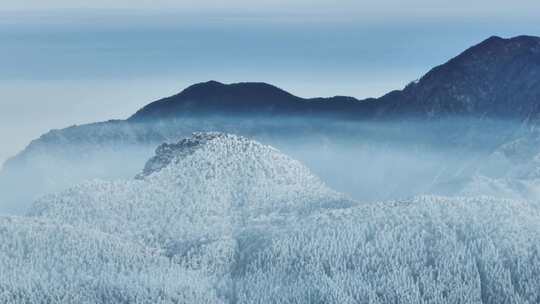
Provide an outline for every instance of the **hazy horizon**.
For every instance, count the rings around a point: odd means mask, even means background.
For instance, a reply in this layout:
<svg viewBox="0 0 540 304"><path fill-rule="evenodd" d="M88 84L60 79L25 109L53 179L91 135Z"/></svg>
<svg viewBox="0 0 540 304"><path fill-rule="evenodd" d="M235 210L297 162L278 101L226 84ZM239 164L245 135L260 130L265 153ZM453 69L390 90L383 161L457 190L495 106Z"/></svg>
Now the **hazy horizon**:
<svg viewBox="0 0 540 304"><path fill-rule="evenodd" d="M14 155L0 170L0 303L54 304L71 303L205 304L292 303L430 303L540 303L540 21L539 0L434 0L259 0L46 0L0 1L0 162ZM267 83L300 97L336 97L302 100L263 83Z"/></svg>
<svg viewBox="0 0 540 304"><path fill-rule="evenodd" d="M540 29L533 1L523 1L521 6L507 4L489 5L487 1L477 2L473 5L457 2L436 5L431 2L417 0L404 7L391 0L378 4L345 0L338 5L329 1L291 1L280 3L264 1L255 5L245 1L235 0L224 6L212 1L154 1L94 1L90 4L80 1L29 1L2 4L0 11L0 37L4 44L0 52L0 108L0 163L21 150L32 140L51 129L110 119L126 118L147 103L178 92L194 83L211 80L226 82L257 81L271 83L301 97L347 95L362 98L380 96L389 91L402 88L434 67L445 62L467 48L493 35L508 37L524 34L540 35Z"/></svg>

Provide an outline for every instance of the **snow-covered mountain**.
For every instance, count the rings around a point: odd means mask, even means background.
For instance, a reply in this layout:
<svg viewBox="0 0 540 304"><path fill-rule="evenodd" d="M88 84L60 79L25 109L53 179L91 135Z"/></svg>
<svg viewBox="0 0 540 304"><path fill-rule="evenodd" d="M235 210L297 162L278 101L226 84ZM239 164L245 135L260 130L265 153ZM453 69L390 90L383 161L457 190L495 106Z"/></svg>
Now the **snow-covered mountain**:
<svg viewBox="0 0 540 304"><path fill-rule="evenodd" d="M157 149L158 154L148 162L142 174L136 179L109 182L103 181L93 181L82 184L59 194L47 196L36 203L30 214L57 220L61 223L83 226L122 236L155 248L171 248L178 242L189 242L201 239L211 240L225 233L232 233L239 227L254 219L261 223L275 219L283 220L283 216L288 214L309 213L314 208L327 207L340 208L350 206L352 201L328 188L304 166L272 148L237 136L218 133L198 133L191 138L183 140L168 149L165 157L163 146Z"/></svg>
<svg viewBox="0 0 540 304"><path fill-rule="evenodd" d="M139 244L127 241L118 236L101 233L97 231L59 224L35 218L11 217L0 217L0 303L7 303L127 303L218 303L210 281L199 272L189 270Z"/></svg>
<svg viewBox="0 0 540 304"><path fill-rule="evenodd" d="M497 153L517 141L534 137L530 131L536 129L540 91L540 37L519 36L508 39L492 37L470 48L446 63L434 68L425 75L402 90L391 92L380 98L360 100L348 97L318 98L308 99L297 97L274 86L262 83L224 84L214 81L194 85L173 96L150 103L128 119L103 122L50 131L28 145L25 150L6 162L0 172L0 201L15 213L20 213L27 203L44 194L65 189L71 185L93 178L112 179L129 177L138 173L139 164L151 156L155 146L167 142L174 142L196 131L218 131L244 135L285 149L289 147L284 141L300 142L306 138L332 146L340 145L342 138L359 145L376 136L386 146L409 139L408 152L427 145L436 148L447 145L460 148L455 155L463 155L462 162L430 167L425 179L410 187L411 192L395 191L397 197L425 193L471 193L471 189L478 189L482 195L486 187L473 184L480 180L503 181L506 177L484 169L495 160L497 165L516 164L516 158L508 153ZM538 170L533 154L529 153L530 158L519 164L534 164L533 171ZM308 163L304 152L293 155ZM317 168L310 164L322 177L327 168ZM392 125L392 131L380 134L388 125ZM512 196L531 197L514 191ZM354 167L350 170L362 171L364 167ZM528 178L522 182L536 184ZM434 185L427 187L431 179ZM411 128L412 121L418 124ZM440 188L452 189L443 192ZM346 167L346 163L335 165Z"/></svg>
<svg viewBox="0 0 540 304"><path fill-rule="evenodd" d="M119 303L412 303L539 303L540 261L538 254L540 247L540 209L537 203L487 198L451 198L424 196L409 200L365 204L353 201L327 187L303 165L273 148L238 136L215 133L201 133L172 145L161 146L137 178L113 181L91 181L39 200L26 217L0 217L0 300L32 303Z"/></svg>

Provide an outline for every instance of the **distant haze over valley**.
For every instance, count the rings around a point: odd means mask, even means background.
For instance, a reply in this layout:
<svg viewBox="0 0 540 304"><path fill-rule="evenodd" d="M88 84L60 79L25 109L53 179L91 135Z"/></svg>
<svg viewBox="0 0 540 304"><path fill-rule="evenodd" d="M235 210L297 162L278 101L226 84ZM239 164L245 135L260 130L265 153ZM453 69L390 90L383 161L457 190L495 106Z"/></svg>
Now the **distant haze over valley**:
<svg viewBox="0 0 540 304"><path fill-rule="evenodd" d="M197 131L216 131L244 135L280 149L305 163L331 186L364 201L398 199L420 194L469 195L494 195L498 197L532 199L538 196L535 184L540 183L537 170L539 157L536 147L540 145L540 134L536 131L540 118L540 37L521 35L510 38L491 36L458 53L455 57L431 69L417 80L398 90L392 90L378 98L359 99L347 96L308 98L299 97L271 84L260 82L225 83L212 80L191 85L180 92L147 104L125 119L114 119L49 131L30 143L24 150L6 162L0 176L0 185L9 205L19 210L41 195L64 189L69 185L94 178L108 179L122 177L133 177L141 168L141 163L163 142L173 143ZM26 182L33 185L32 191L26 190Z"/></svg>
<svg viewBox="0 0 540 304"><path fill-rule="evenodd" d="M413 1L315 0L259 1L171 0L25 0L0 2L0 300L2 304L126 303L143 304L359 303L430 304L540 304L540 32L540 5L537 0Z"/></svg>
<svg viewBox="0 0 540 304"><path fill-rule="evenodd" d="M494 8L493 2L482 1L460 7L457 3L443 7L423 1L411 1L406 9L392 1L378 5L368 5L354 1L341 2L339 7L328 1L278 5L269 2L243 8L242 0L227 6L236 12L203 1L193 6L184 5L165 10L151 10L140 1L130 2L132 10L123 5L111 8L111 2L97 2L59 1L43 3L36 1L10 2L0 8L0 39L4 42L0 54L0 140L0 162L21 151L29 141L38 137L47 130L104 120L126 118L150 101L172 95L193 84L213 79L224 83L249 82L267 82L302 97L346 95L358 98L378 97L394 89L401 89L424 74L431 68L446 61L468 47L493 35L511 37L523 34L540 35L539 10L530 9L536 3L528 1L517 5L502 3Z"/></svg>

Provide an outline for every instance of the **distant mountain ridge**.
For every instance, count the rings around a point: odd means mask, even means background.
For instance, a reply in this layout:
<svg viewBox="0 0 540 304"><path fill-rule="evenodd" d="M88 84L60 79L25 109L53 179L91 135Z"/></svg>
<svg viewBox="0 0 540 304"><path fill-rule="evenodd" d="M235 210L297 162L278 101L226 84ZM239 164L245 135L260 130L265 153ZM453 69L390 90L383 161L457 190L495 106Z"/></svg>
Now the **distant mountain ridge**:
<svg viewBox="0 0 540 304"><path fill-rule="evenodd" d="M490 116L500 118L528 119L538 115L540 102L540 37L528 36L519 36L508 39L493 36L468 49L456 57L443 64L432 69L418 81L412 83L402 90L392 92L379 99L386 113L420 113L432 116L442 113L447 114L459 114L479 116Z"/></svg>
<svg viewBox="0 0 540 304"><path fill-rule="evenodd" d="M252 82L225 84L215 81L210 81L190 86L178 94L151 103L141 109L127 120L132 121L140 121L156 119L165 119L184 115L218 113L230 113L256 115L281 114L302 115L311 114L320 115L345 114L353 114L363 110L361 102L354 97L338 96L327 98L301 98L272 85L265 83Z"/></svg>
<svg viewBox="0 0 540 304"><path fill-rule="evenodd" d="M527 154L524 161L509 149L499 149L504 157L520 159L508 164L538 164L535 152L540 150L540 134L529 133L540 125L540 37L522 36L506 39L493 36L472 47L445 63L432 69L417 81L411 83L401 90L393 91L379 98L358 99L344 96L324 98L301 98L267 83L245 83L225 84L215 81L195 84L175 95L150 103L125 120L99 122L50 131L33 141L21 152L6 162L0 172L0 202L17 205L23 202L29 202L43 194L60 190L87 179L131 176L137 174L141 160L146 160L157 147L165 142L174 142L196 131L218 131L247 136L273 145L276 138L285 137L300 141L311 135L317 135L317 142L330 142L340 136L350 141L362 141L371 136L380 137L392 143L399 141L419 141L421 132L429 131L425 138L436 138L437 145L449 145L470 149L481 147L487 155L511 142L532 152ZM391 131L368 127L359 132L358 126L373 121L398 123L390 127ZM445 118L451 118L454 124L449 128L445 123ZM421 128L406 126L411 123L422 122ZM540 175L525 169L525 175ZM489 125L488 120L497 121ZM427 121L435 123L428 126Z"/></svg>
<svg viewBox="0 0 540 304"><path fill-rule="evenodd" d="M461 197L421 196L398 201L358 202L328 187L319 177L298 161L267 145L235 135L216 133L198 133L175 144L161 147L147 165L142 177L107 181L92 180L38 200L24 216L0 216L0 287L0 303L52 304L73 303L203 304L296 303L318 303L337 304L358 302L407 304L412 303L538 303L540 298L540 260L540 208L537 202L480 197L470 198Z"/></svg>
<svg viewBox="0 0 540 304"><path fill-rule="evenodd" d="M402 90L393 91L380 98L371 98L360 100L353 97L339 96L327 98L300 98L270 84L262 83L243 83L225 84L215 81L196 84L173 96L162 99L149 104L130 117L128 121L142 121L173 118L187 115L228 113L256 115L303 115L337 116L345 118L382 118L390 116L410 115L424 117L447 115L488 116L500 118L527 119L536 117L540 112L540 38L532 36L519 36L507 39L494 36L470 48L446 63L434 68L416 82L412 82Z"/></svg>

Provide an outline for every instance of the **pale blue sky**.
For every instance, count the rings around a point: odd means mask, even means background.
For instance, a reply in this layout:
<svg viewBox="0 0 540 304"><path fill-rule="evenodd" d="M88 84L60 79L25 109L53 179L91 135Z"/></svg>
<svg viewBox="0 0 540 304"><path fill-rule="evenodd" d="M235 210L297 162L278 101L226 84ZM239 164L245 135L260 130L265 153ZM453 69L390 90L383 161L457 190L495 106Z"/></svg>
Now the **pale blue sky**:
<svg viewBox="0 0 540 304"><path fill-rule="evenodd" d="M381 0L374 1L358 0L231 0L224 1L216 0L94 0L90 1L82 0L26 0L10 1L2 0L0 10L37 10L46 11L66 9L98 9L109 10L114 9L125 10L160 11L194 12L223 14L236 13L260 13L265 15L289 13L300 13L306 15L314 13L349 15L374 18L381 17L411 15L419 18L428 15L437 17L450 16L475 16L516 15L523 16L531 13L538 9L538 0L517 0L513 1L501 0L477 0L473 1L463 0ZM369 15L375 12L375 16Z"/></svg>
<svg viewBox="0 0 540 304"><path fill-rule="evenodd" d="M399 88L468 47L492 35L508 37L521 34L540 35L540 4L536 1L429 1L425 0L341 1L312 0L282 1L211 1L207 0L189 1L156 0L150 1L126 1L32 0L0 1L0 121L0 161L22 149L30 140L52 128L60 128L73 124L126 117L141 106L157 98L175 93L193 83L213 79L225 82L246 81L263 81L272 83L301 96L351 95L360 98L380 95L390 90Z"/></svg>

